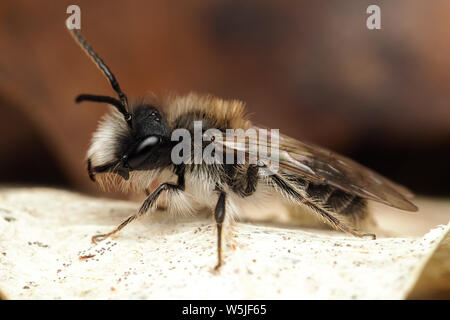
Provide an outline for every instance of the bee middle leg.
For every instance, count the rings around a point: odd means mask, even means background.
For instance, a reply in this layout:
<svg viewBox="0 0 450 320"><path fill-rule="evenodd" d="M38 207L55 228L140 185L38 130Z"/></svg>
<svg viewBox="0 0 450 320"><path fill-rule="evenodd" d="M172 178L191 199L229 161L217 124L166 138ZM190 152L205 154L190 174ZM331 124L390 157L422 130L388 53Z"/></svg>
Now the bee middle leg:
<svg viewBox="0 0 450 320"><path fill-rule="evenodd" d="M217 246L218 262L214 269L217 270L221 267L222 263L222 229L223 223L225 216L225 207L226 193L222 192L221 192L215 208L215 212L214 215L216 223L217 229Z"/></svg>
<svg viewBox="0 0 450 320"><path fill-rule="evenodd" d="M118 232L130 223L146 213L149 208L153 206L162 192L166 190L182 190L182 186L169 183L163 183L152 193L148 195L144 202L141 206L139 210L136 214L130 216L126 219L118 226L110 232L105 234L96 235L91 238L92 242L95 243L102 241L109 237Z"/></svg>

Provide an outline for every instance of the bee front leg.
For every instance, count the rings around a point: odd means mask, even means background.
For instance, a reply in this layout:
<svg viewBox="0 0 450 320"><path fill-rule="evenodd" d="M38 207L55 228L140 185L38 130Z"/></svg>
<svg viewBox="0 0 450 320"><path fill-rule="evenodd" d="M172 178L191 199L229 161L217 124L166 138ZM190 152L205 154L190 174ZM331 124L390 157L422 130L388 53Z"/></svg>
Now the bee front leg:
<svg viewBox="0 0 450 320"><path fill-rule="evenodd" d="M218 262L214 270L218 270L222 264L222 229L223 223L225 216L225 203L226 193L222 192L221 192L215 208L215 219L217 227L217 240L218 240L217 244Z"/></svg>
<svg viewBox="0 0 450 320"><path fill-rule="evenodd" d="M135 220L146 213L149 208L153 206L162 192L162 191L171 189L176 190L182 189L182 186L169 183L163 183L152 193L146 198L144 202L140 208L138 213L130 216L126 219L117 227L112 231L108 233L104 234L97 235L92 237L92 242L96 244L96 243L105 239L118 232L131 222Z"/></svg>
<svg viewBox="0 0 450 320"><path fill-rule="evenodd" d="M163 204L158 204L156 208L156 210L161 211L165 211L167 210L167 206ZM146 188L145 190L144 188L144 191L147 197L148 196L151 194L150 188Z"/></svg>

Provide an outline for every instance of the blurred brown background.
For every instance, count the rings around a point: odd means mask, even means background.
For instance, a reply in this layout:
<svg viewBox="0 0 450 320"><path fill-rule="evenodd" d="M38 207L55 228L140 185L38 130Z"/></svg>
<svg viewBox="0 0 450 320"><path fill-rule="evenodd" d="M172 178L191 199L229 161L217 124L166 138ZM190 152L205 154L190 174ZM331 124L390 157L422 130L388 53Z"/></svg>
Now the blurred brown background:
<svg viewBox="0 0 450 320"><path fill-rule="evenodd" d="M76 105L73 98L80 93L114 95L108 82L74 42L64 26L67 5L76 4L81 7L81 27L84 35L114 72L128 97L143 95L151 91L158 95L173 91L183 95L192 90L246 101L255 122L279 129L288 135L317 143L349 156L422 194L450 197L450 2L445 0L427 2L418 0L374 1L353 0L349 1L206 1L16 1L9 0L0 2L0 183L52 185L93 193L98 192L86 175L84 160L91 135L106 106L88 103ZM368 30L366 9L371 3L381 6L381 30Z"/></svg>

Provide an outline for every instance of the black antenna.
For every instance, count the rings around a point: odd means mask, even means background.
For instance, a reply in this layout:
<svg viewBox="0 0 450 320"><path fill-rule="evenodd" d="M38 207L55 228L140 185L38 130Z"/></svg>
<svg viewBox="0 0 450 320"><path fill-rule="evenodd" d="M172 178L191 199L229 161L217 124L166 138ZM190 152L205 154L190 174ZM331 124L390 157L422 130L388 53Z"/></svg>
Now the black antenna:
<svg viewBox="0 0 450 320"><path fill-rule="evenodd" d="M76 100L77 103L84 101L103 102L111 104L117 108L119 112L123 114L125 119L130 127L132 118L130 113L128 111L128 101L126 95L122 91L115 77L108 67L93 49L90 45L81 34L78 29L69 29L75 40L103 73L109 81L112 87L118 95L120 101L114 98L106 96L93 95L87 94L82 94L77 97Z"/></svg>

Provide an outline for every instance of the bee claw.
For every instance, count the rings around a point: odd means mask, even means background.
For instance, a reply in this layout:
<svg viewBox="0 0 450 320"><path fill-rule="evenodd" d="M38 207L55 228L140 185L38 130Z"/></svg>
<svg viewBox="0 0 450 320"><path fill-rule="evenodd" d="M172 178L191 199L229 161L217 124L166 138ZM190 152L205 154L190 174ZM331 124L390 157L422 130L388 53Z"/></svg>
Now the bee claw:
<svg viewBox="0 0 450 320"><path fill-rule="evenodd" d="M376 240L376 235L372 233L365 233L367 234L363 234L362 237L370 237L373 239L371 240Z"/></svg>
<svg viewBox="0 0 450 320"><path fill-rule="evenodd" d="M98 244L98 242L100 242L104 240L108 237L108 235L102 234L100 235L92 236L91 241L94 244Z"/></svg>
<svg viewBox="0 0 450 320"><path fill-rule="evenodd" d="M214 268L210 269L210 272L215 275L217 275L221 272L220 271L222 264L220 263L218 263Z"/></svg>

